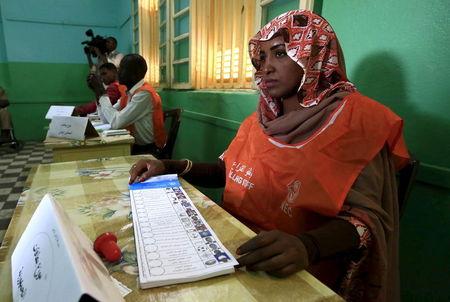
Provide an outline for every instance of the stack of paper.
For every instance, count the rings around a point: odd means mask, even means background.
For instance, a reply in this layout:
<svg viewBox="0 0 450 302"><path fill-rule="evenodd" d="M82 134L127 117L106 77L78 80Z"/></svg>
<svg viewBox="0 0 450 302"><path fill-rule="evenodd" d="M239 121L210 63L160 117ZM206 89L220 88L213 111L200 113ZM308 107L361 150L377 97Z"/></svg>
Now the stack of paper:
<svg viewBox="0 0 450 302"><path fill-rule="evenodd" d="M223 245L196 208L178 181L177 174L154 177L145 182L130 185L130 192L139 274L139 281L141 288L147 288L194 281L235 272L233 267L238 264L234 257Z"/></svg>
<svg viewBox="0 0 450 302"><path fill-rule="evenodd" d="M112 136L121 135L125 135L129 134L129 131L125 129L118 129L114 130L105 130L101 133L105 136Z"/></svg>

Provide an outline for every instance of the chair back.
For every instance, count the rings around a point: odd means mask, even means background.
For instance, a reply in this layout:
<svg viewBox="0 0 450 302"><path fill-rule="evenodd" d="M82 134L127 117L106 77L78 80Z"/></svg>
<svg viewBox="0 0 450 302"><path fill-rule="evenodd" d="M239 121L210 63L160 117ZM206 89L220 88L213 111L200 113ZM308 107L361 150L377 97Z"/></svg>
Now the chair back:
<svg viewBox="0 0 450 302"><path fill-rule="evenodd" d="M408 199L414 182L416 177L419 165L419 161L415 158L411 158L408 163L405 167L398 171L398 188L397 186L398 192L399 212L400 218L403 215L406 205Z"/></svg>
<svg viewBox="0 0 450 302"><path fill-rule="evenodd" d="M181 114L182 110L179 108L164 110L164 123L166 128L167 134L167 140L165 146L158 151L157 157L160 159L171 159L172 157L173 150L175 143L181 120Z"/></svg>

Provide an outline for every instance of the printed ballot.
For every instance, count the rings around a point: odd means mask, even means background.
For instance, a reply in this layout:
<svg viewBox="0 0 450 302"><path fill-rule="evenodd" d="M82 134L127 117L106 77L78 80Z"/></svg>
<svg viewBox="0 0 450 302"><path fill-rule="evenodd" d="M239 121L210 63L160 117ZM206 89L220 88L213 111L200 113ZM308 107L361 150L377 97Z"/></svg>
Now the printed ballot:
<svg viewBox="0 0 450 302"><path fill-rule="evenodd" d="M192 201L180 185L176 174L153 177L145 182L129 185L139 273L139 283L142 289L172 284L188 282L204 279L220 275L234 273L234 266L238 264L234 257L224 246L196 208Z"/></svg>

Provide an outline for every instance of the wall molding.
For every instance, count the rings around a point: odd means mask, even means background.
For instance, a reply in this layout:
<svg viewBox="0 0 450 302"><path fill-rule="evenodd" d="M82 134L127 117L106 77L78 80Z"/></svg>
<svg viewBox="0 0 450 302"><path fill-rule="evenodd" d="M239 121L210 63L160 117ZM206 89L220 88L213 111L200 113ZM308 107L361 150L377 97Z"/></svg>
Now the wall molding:
<svg viewBox="0 0 450 302"><path fill-rule="evenodd" d="M94 24L78 23L74 22L56 21L52 21L41 19L20 18L12 17L8 17L5 20L13 22L33 23L38 24L60 25L66 26L87 27L108 28L115 28L113 29L119 28L117 24L112 25L110 24Z"/></svg>
<svg viewBox="0 0 450 302"><path fill-rule="evenodd" d="M118 27L120 29L121 29L130 21L131 17L131 15L127 16L124 21L122 21Z"/></svg>
<svg viewBox="0 0 450 302"><path fill-rule="evenodd" d="M182 116L185 117L196 120L204 122L218 127L221 127L236 131L237 131L241 123L241 122L236 121L222 118L211 115L201 113L193 111L183 109Z"/></svg>
<svg viewBox="0 0 450 302"><path fill-rule="evenodd" d="M421 162L418 170L417 181L418 181L445 188L450 189L450 168L443 167L429 164ZM199 121L218 127L226 128L232 130L237 131L241 123L241 122L233 120L218 117L193 111L187 110L183 110L182 116L189 119L193 119Z"/></svg>
<svg viewBox="0 0 450 302"><path fill-rule="evenodd" d="M443 167L424 163L420 163L418 170L417 180L426 183L443 187L450 189L450 168Z"/></svg>

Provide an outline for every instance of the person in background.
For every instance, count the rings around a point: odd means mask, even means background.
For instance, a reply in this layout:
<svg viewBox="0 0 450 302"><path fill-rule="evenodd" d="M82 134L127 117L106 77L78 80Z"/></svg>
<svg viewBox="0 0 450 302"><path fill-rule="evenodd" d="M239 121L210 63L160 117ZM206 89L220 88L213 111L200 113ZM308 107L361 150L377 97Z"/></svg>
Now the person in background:
<svg viewBox="0 0 450 302"><path fill-rule="evenodd" d="M92 83L96 94L100 96L99 101L99 113L102 119L111 125L111 129L120 129L124 128L128 129L135 139L135 143L132 148L132 154L137 154L154 153L165 145L166 141L166 135L164 127L162 106L160 97L151 85L145 82L144 78L147 71L147 65L144 58L137 54L129 54L122 59L119 69L118 78L120 84L126 86L127 90L126 94L113 106L108 96L105 92L102 85L97 80Z"/></svg>
<svg viewBox="0 0 450 302"><path fill-rule="evenodd" d="M124 55L116 50L117 46L117 40L113 37L111 36L106 39L106 47L107 49L106 58L109 63L113 63L117 68L120 66L120 63L124 56Z"/></svg>
<svg viewBox="0 0 450 302"><path fill-rule="evenodd" d="M106 45L105 43L106 52L102 53L100 49L96 47L91 46L86 54L91 73L96 74L99 70L98 66L102 66L103 64L110 63L114 64L118 69L122 59L124 55L116 50L117 46L117 40L111 36L106 38ZM94 64L91 55L92 50L96 54L97 58L97 64Z"/></svg>
<svg viewBox="0 0 450 302"><path fill-rule="evenodd" d="M106 87L105 91L108 96L113 106L120 98L120 97L125 95L126 87L120 84L117 80L117 69L115 65L111 63L106 63L100 66L100 76L101 80ZM89 114L93 113L97 111L97 103L100 96L96 94L96 100L86 104L75 107L73 115L78 116L85 116ZM87 79L88 85L92 90L91 83L96 76L94 74L90 74Z"/></svg>
<svg viewBox="0 0 450 302"><path fill-rule="evenodd" d="M402 135L402 120L385 106L359 93L346 76L343 55L335 33L327 20L309 11L290 11L277 17L261 29L249 42L250 57L255 69L255 80L260 92L258 110L242 123L235 138L216 163L193 163L189 160L139 160L130 170L130 183L141 181L158 174L177 173L193 184L208 187L224 187L222 207L259 234L243 244L237 249L240 266L245 266L248 270L263 271L278 277L284 277L306 269L348 301L399 301L398 266L398 205L395 172L407 163L409 156Z"/></svg>
<svg viewBox="0 0 450 302"><path fill-rule="evenodd" d="M9 101L5 90L1 87L0 88L0 124L1 128L0 143L4 143L11 142L12 140L11 132L12 128L11 115L7 108L9 105Z"/></svg>

